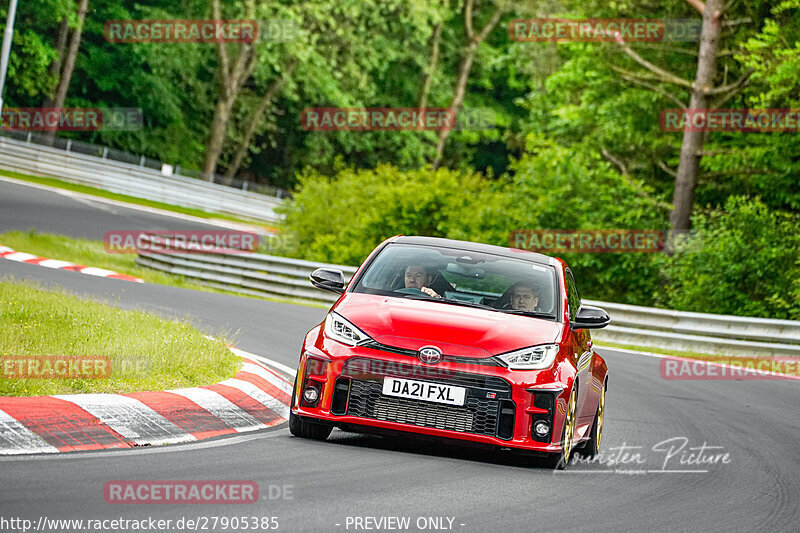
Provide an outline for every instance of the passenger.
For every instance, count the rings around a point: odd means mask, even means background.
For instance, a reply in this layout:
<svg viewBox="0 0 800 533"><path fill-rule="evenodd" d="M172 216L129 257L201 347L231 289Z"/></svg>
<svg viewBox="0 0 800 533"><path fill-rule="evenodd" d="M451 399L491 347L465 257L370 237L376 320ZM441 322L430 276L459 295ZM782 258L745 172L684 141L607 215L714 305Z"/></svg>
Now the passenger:
<svg viewBox="0 0 800 533"><path fill-rule="evenodd" d="M410 265L406 267L404 278L405 284L405 288L415 288L428 295L435 298L441 298L441 295L429 287L435 277L435 273L431 273L430 270L423 266L419 265Z"/></svg>

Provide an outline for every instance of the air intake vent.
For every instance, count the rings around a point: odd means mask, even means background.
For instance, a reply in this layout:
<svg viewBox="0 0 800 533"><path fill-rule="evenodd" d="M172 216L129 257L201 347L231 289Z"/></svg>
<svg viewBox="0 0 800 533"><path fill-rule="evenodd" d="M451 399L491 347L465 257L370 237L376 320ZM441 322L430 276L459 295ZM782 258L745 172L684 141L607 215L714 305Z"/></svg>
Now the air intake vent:
<svg viewBox="0 0 800 533"><path fill-rule="evenodd" d="M516 412L515 405L511 400L504 400L500 402L500 413L498 418L497 437L503 439L509 440L513 437L514 430L515 412Z"/></svg>
<svg viewBox="0 0 800 533"><path fill-rule="evenodd" d="M335 383L331 406L331 413L335 415L344 415L346 411L350 387L351 380L347 378L339 378Z"/></svg>

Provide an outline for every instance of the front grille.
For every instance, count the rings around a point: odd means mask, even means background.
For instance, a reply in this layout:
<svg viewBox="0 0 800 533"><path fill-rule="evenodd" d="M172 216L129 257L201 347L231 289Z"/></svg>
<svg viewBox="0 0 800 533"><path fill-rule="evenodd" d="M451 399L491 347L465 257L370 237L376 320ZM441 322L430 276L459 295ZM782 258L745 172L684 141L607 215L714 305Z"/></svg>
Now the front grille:
<svg viewBox="0 0 800 533"><path fill-rule="evenodd" d="M437 368L361 358L354 358L347 361L337 384L349 381L349 389L346 409L336 410L335 414L345 414L358 417L475 434L499 437L506 440L512 438L515 407L511 399L511 385L500 377L441 370ZM425 380L467 388L465 405L456 406L382 395L383 380L385 376ZM345 393L346 386L341 386L342 397Z"/></svg>
<svg viewBox="0 0 800 533"><path fill-rule="evenodd" d="M347 415L435 428L485 435L495 435L496 431L499 404L498 400L480 400L476 398L468 398L464 406L453 406L408 399L383 396L381 382L354 380L351 386Z"/></svg>

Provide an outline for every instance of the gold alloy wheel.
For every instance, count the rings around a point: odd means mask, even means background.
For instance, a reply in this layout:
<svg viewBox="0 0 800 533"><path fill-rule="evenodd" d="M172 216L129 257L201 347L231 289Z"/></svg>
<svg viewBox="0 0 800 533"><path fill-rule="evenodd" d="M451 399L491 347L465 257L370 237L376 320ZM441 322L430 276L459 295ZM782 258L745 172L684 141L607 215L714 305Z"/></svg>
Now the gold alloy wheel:
<svg viewBox="0 0 800 533"><path fill-rule="evenodd" d="M597 423L596 446L598 451L600 446L602 438L604 415L605 393L606 389L604 385L601 390L598 408L597 419Z"/></svg>
<svg viewBox="0 0 800 533"><path fill-rule="evenodd" d="M575 425L575 405L576 401L575 396L575 390L573 389L570 396L568 407L566 415L567 417L565 425L565 429L563 449L563 460L565 465L568 464L572 449L572 443L574 435Z"/></svg>

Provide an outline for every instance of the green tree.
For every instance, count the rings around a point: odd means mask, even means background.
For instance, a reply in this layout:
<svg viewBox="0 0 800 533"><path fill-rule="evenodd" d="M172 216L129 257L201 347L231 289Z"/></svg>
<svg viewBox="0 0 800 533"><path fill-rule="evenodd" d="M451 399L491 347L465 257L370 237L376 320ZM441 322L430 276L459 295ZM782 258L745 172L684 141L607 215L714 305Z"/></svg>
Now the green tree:
<svg viewBox="0 0 800 533"><path fill-rule="evenodd" d="M323 176L308 168L299 176L299 187L292 200L285 203L279 210L286 216L281 228L296 246L292 255L306 259L353 265L360 264L378 243L394 235L424 235L445 237L457 234L465 220L471 216L477 199L486 194L488 182L478 174L467 174L442 168L435 171L424 169L403 172L393 165L384 164L372 169L341 168L333 180Z"/></svg>
<svg viewBox="0 0 800 533"><path fill-rule="evenodd" d="M740 196L730 196L723 209L717 209L705 216L697 215L692 223L698 234L689 242L677 245L677 253L667 260L664 271L667 282L665 289L665 303L671 308L715 313L800 320L800 220L797 215L782 214L772 211L759 199ZM698 242L703 244L698 252Z"/></svg>

